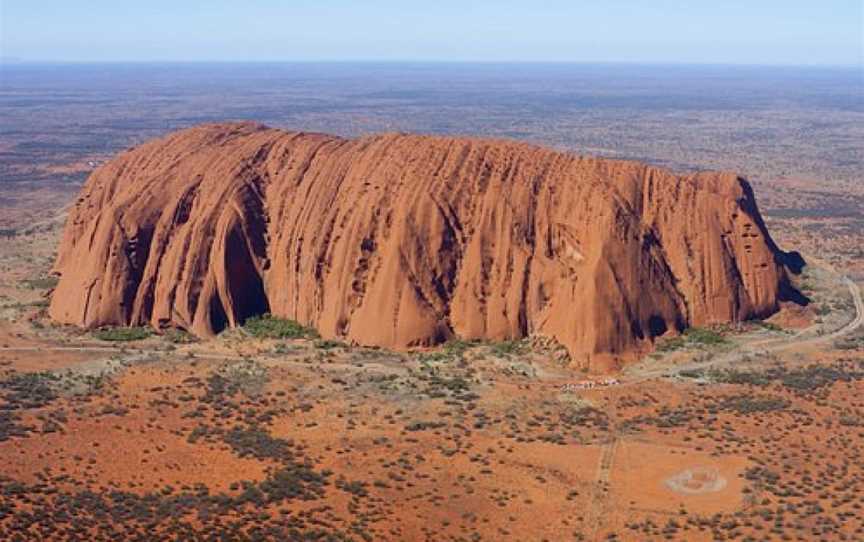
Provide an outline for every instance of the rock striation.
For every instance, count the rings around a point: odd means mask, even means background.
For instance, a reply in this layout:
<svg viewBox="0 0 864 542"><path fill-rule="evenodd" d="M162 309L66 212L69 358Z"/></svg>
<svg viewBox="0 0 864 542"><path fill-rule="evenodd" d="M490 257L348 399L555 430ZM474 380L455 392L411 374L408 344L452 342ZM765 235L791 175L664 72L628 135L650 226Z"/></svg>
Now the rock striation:
<svg viewBox="0 0 864 542"><path fill-rule="evenodd" d="M54 269L61 276L48 310L55 321L91 328L107 325L144 325L181 328L207 337L265 311L315 327L325 337L395 348L430 345L452 338L503 340L535 335L552 337L567 347L574 361L598 368L649 348L656 337L688 327L763 317L777 310L788 283L783 257L765 229L748 183L732 173L676 174L640 163L584 157L510 141L394 134L347 139L321 134L288 132L250 123L204 125L178 132L126 151L94 172L71 208Z"/></svg>

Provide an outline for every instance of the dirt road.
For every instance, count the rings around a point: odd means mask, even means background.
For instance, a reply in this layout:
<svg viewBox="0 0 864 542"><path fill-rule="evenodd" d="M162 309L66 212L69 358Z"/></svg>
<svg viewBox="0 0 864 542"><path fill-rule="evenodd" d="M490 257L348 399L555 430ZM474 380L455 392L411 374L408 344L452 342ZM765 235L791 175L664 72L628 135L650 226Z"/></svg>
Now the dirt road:
<svg viewBox="0 0 864 542"><path fill-rule="evenodd" d="M689 371L710 369L738 363L747 358L797 349L802 350L830 343L854 332L864 324L864 301L860 287L848 277L843 277L842 281L846 284L855 307L855 316L851 321L833 332L815 337L807 336L807 329L791 336L772 338L741 345L729 352L722 353L704 361L698 361L681 364L670 367L661 367L650 369L639 369L629 378L625 380L624 385L630 385L654 378L674 376L684 371Z"/></svg>

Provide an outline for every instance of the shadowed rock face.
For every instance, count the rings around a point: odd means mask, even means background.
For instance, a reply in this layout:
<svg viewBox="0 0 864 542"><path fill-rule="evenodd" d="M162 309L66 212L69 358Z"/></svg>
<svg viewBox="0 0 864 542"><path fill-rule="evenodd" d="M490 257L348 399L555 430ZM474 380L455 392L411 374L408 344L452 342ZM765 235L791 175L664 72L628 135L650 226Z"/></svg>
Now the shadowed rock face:
<svg viewBox="0 0 864 542"><path fill-rule="evenodd" d="M730 173L704 173L682 176L637 163L581 157L508 141L388 134L349 140L321 134L292 133L247 123L202 126L175 133L123 153L91 175L71 210L55 266L61 277L49 310L54 320L90 328L105 325L179 326L203 337L242 323L250 315L268 312L316 327L322 335L387 347L430 345L454 336L498 340L536 334L554 337L568 348L575 360L597 366L649 347L653 337L688 326L737 321L774 313L787 278L780 253L768 236L747 182Z"/></svg>

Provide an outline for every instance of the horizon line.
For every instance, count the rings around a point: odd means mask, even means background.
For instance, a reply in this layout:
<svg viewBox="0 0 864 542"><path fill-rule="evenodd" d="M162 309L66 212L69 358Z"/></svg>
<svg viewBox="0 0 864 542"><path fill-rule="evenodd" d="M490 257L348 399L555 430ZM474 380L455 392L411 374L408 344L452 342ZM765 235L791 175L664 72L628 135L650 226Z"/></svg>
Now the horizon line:
<svg viewBox="0 0 864 542"><path fill-rule="evenodd" d="M507 60L461 59L269 59L265 60L255 59L123 59L96 60L92 59L26 59L11 57L13 58L0 58L0 66L21 65L61 65L160 64L188 65L193 64L394 64L402 64L501 65L597 65L646 66L684 66L729 67L816 68L827 68L860 69L864 76L864 63L798 63L768 62L731 62L709 61L701 62L666 60L545 60L538 59L526 60L513 59Z"/></svg>

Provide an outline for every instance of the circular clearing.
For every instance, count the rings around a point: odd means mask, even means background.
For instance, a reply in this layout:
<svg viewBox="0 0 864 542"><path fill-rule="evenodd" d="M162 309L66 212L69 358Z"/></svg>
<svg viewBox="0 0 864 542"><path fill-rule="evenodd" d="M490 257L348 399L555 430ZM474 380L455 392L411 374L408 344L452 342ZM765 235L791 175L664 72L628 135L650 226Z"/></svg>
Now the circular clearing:
<svg viewBox="0 0 864 542"><path fill-rule="evenodd" d="M690 495L718 492L725 488L727 482L725 478L720 475L718 469L711 467L694 467L680 472L669 478L665 481L665 485L672 490L676 492Z"/></svg>

